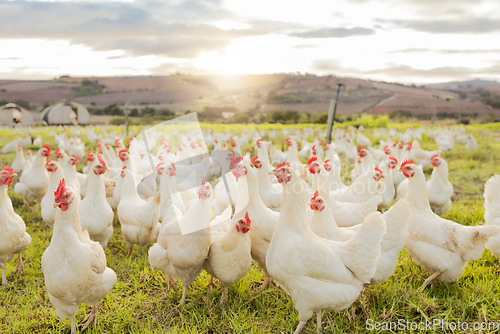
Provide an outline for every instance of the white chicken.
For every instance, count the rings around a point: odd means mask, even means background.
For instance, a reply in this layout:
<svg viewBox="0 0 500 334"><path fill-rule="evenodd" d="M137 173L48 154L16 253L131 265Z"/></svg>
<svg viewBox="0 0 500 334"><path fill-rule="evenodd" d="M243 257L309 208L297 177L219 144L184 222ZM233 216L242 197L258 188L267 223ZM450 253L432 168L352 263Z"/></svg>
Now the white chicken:
<svg viewBox="0 0 500 334"><path fill-rule="evenodd" d="M220 229L211 227L211 243L209 252L207 258L204 263L203 267L211 276L216 278L222 283L224 290L220 303L225 304L228 298L228 287L244 277L250 269L252 264L251 249L251 242L248 233L251 228L251 221L248 212L238 212L227 222L221 222Z"/></svg>
<svg viewBox="0 0 500 334"><path fill-rule="evenodd" d="M87 195L79 204L81 227L89 233L90 239L100 243L103 248L106 248L109 241L113 233L113 211L106 199L106 192L103 175L107 170L107 165L101 156L95 164L89 173L87 179L86 191Z"/></svg>
<svg viewBox="0 0 500 334"><path fill-rule="evenodd" d="M431 162L434 167L430 179L427 183L428 197L431 208L437 215L443 215L450 208L452 203L451 198L453 195L453 186L448 179L448 166L445 160L437 154L431 157Z"/></svg>
<svg viewBox="0 0 500 334"><path fill-rule="evenodd" d="M485 184L483 197L484 196L485 201L484 203L485 211L484 215L485 225L500 226L500 175L493 175ZM486 245L487 248L491 250L496 257L500 257L500 234L499 236L491 237Z"/></svg>
<svg viewBox="0 0 500 334"><path fill-rule="evenodd" d="M24 265L22 259L21 252L28 248L31 242L31 237L26 231L26 226L23 220L13 209L12 202L7 193L7 189L16 174L11 167L7 166L0 171L0 259L0 270L2 274L2 286L8 286L6 271L6 262L10 260L14 255L18 254L18 259L16 272L24 275Z"/></svg>
<svg viewBox="0 0 500 334"><path fill-rule="evenodd" d="M314 233L307 222L306 211L306 192L299 190L304 188L303 181L294 174L288 163L276 167L273 173L284 186L282 211L269 248L266 261L269 272L279 285L285 289L291 297L299 314L299 322L295 333L300 333L302 329L315 311L317 315L318 332L321 328L321 310L329 310L338 311L349 307L358 297L365 283L368 283L375 272L381 249L380 243L385 230L385 225L384 221L379 213L374 214L373 218L363 224L357 234L345 242L336 242L321 238Z"/></svg>
<svg viewBox="0 0 500 334"><path fill-rule="evenodd" d="M155 242L160 228L159 218L160 212L159 205L161 197L159 191L151 198L146 201L138 195L133 175L128 169L123 169L121 173L122 180L120 192L120 199L117 208L117 214L121 225L122 233L129 255L134 244L141 246L149 245Z"/></svg>
<svg viewBox="0 0 500 334"><path fill-rule="evenodd" d="M23 149L21 145L18 145L17 152L16 150L16 155L12 164L11 167L14 171L14 172L19 174L22 172L26 162L26 159L23 153Z"/></svg>
<svg viewBox="0 0 500 334"><path fill-rule="evenodd" d="M184 304L186 297L187 288L196 278L202 269L210 248L211 239L210 232L211 207L212 191L210 184L203 179L202 184L198 190L198 197L188 209L184 216L179 212L171 216L173 219L168 222L163 221L157 241L149 250L149 262L152 268L163 271L167 276L168 282L170 282L170 278L181 281L183 285L183 291L180 305ZM174 218L182 216L179 220Z"/></svg>
<svg viewBox="0 0 500 334"><path fill-rule="evenodd" d="M40 201L46 193L48 184L49 176L45 168L46 160L50 153L50 146L44 145L36 154L32 164L27 168L24 169L18 183L15 184L14 189L15 192L23 196L24 200L33 200Z"/></svg>
<svg viewBox="0 0 500 334"><path fill-rule="evenodd" d="M54 205L54 192L59 186L60 181L65 177L63 169L60 164L56 161L52 160L48 160L46 165L46 169L50 174L49 178L49 182L46 193L41 202L40 206L41 210L41 214L43 221L51 227L53 227L56 212L56 208Z"/></svg>
<svg viewBox="0 0 500 334"><path fill-rule="evenodd" d="M49 298L55 309L57 315L63 319L70 318L71 326L71 334L76 333L75 315L78 311L80 302L93 307L82 330L86 328L91 322L97 323L98 311L97 304L112 288L116 280L116 275L114 271L106 266L106 257L103 249L100 244L89 239L88 234L81 229L78 209L80 198L71 188L66 187L64 178L55 193L55 204L59 209L56 214L53 232L49 247L44 252L42 258L42 270L45 280L45 286L49 294Z"/></svg>
<svg viewBox="0 0 500 334"><path fill-rule="evenodd" d="M390 277L396 268L399 254L405 243L408 233L408 219L410 212L410 204L404 199L392 206L390 210L382 214L386 225L386 232L383 237L381 243L381 255L377 265L377 269L371 280L371 284L378 284ZM311 228L314 233L321 237L334 241L346 241L358 232L362 225L371 219L374 219L374 213L367 216L362 223L351 227L345 227L339 228L336 223L330 210L321 196L316 192L308 204L313 212L311 219Z"/></svg>
<svg viewBox="0 0 500 334"><path fill-rule="evenodd" d="M267 168L266 165L259 157L260 156L256 156L252 159L252 163L256 170L256 174L258 179L258 183L259 193L262 200L266 206L276 211L280 209L281 205L282 192L282 188L279 184L271 182L269 173L272 169L272 166L269 164Z"/></svg>
<svg viewBox="0 0 500 334"><path fill-rule="evenodd" d="M266 260L267 251L280 215L279 212L274 211L267 207L260 197L258 179L253 169L246 163L242 162L245 171L238 182L242 183L246 181L247 189L243 188L239 188L238 199L236 204L238 213L240 211L248 212L252 220L252 230L250 231L251 247L251 254L253 259L264 272L265 277L261 287L262 290L268 287L272 281L272 279L267 269ZM240 199L245 197L249 199L243 201ZM241 194L241 191L245 191L247 194Z"/></svg>
<svg viewBox="0 0 500 334"><path fill-rule="evenodd" d="M431 275L425 281L420 290L424 289L435 277L444 282L452 282L458 279L462 274L468 261L474 260L480 257L489 238L500 233L500 228L496 226L464 226L449 220L444 219L432 212L429 202L425 177L421 168L414 164L412 160L407 160L401 165L400 169L409 181L409 187L405 198L411 204L411 213L409 219L409 235L406 241L405 249L417 263L423 266Z"/></svg>

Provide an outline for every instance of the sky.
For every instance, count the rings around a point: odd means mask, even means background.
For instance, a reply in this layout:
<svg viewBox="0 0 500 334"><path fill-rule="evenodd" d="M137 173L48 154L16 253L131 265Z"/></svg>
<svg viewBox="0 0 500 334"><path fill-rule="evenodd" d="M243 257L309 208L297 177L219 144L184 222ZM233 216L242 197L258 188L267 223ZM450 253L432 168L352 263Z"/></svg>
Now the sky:
<svg viewBox="0 0 500 334"><path fill-rule="evenodd" d="M500 81L500 0L261 0L114 0L48 0L16 1L0 0L0 79L52 79L63 75L80 76L96 76L167 75L178 73L198 75L213 74L231 75L237 74L308 73L412 84L422 84L479 79Z"/></svg>

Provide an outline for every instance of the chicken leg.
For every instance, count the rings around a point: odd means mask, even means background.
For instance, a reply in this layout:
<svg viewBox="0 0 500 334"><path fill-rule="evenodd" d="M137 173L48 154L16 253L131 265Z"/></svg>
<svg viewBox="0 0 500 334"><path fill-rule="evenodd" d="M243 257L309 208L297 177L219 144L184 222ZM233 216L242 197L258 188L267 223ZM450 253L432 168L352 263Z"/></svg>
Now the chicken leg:
<svg viewBox="0 0 500 334"><path fill-rule="evenodd" d="M436 272L434 273L424 281L423 285L418 289L418 292L422 292L425 288L428 285L436 278L442 273L440 272Z"/></svg>
<svg viewBox="0 0 500 334"><path fill-rule="evenodd" d="M269 288L273 280L272 279L270 276L266 276L263 281L261 286L260 291L261 292L267 288Z"/></svg>
<svg viewBox="0 0 500 334"><path fill-rule="evenodd" d="M318 334L321 333L322 329L322 313L323 312L319 311L317 313L316 311L317 319L317 332Z"/></svg>
<svg viewBox="0 0 500 334"><path fill-rule="evenodd" d="M16 269L14 273L18 273L22 275L26 274L25 273L25 268L22 259L21 253L18 253L18 260Z"/></svg>
<svg viewBox="0 0 500 334"><path fill-rule="evenodd" d="M7 285L8 287L8 282L6 276L6 271L5 267L4 267L0 268L0 269L2 273L2 286L6 287Z"/></svg>
<svg viewBox="0 0 500 334"><path fill-rule="evenodd" d="M297 334L301 333L302 330L307 322L308 321L303 321L301 320L298 325L294 333L295 334Z"/></svg>
<svg viewBox="0 0 500 334"><path fill-rule="evenodd" d="M180 305L183 305L185 303L187 288L183 283L183 289L182 296L180 301Z"/></svg>
<svg viewBox="0 0 500 334"><path fill-rule="evenodd" d="M96 326L98 317L98 309L97 305L98 304L94 305L89 314L83 321L85 323L82 329L83 332L93 321L94 328Z"/></svg>
<svg viewBox="0 0 500 334"><path fill-rule="evenodd" d="M74 316L70 317L71 329L71 334L76 334L77 330L76 332L75 316L73 315Z"/></svg>
<svg viewBox="0 0 500 334"><path fill-rule="evenodd" d="M222 307L226 305L228 300L228 287L224 287L224 291L222 297L221 295L220 304Z"/></svg>

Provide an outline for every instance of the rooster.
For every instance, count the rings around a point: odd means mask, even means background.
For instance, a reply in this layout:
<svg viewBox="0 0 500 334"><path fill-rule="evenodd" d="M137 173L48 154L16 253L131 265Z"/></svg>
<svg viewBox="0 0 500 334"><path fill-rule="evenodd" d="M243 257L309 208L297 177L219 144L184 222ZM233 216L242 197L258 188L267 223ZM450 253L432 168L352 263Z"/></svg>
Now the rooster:
<svg viewBox="0 0 500 334"><path fill-rule="evenodd" d="M209 226L212 210L211 206L212 194L212 189L209 183L207 183L203 177L202 183L198 190L198 197L188 209L184 216L172 205L176 213L171 215L172 219L168 222L163 221L157 241L149 250L149 262L152 268L163 271L167 276L167 280L170 284L171 278L182 281L183 287L183 291L180 304L184 304L186 297L187 288L196 278L202 269L210 248L211 239Z"/></svg>
<svg viewBox="0 0 500 334"><path fill-rule="evenodd" d="M421 287L420 292L432 281L436 278L444 282L452 282L458 279L462 274L468 261L478 259L482 255L485 245L490 237L500 234L500 228L496 226L464 226L457 223L440 217L433 212L429 204L428 195L425 177L421 168L414 164L412 160L408 160L401 164L400 170L409 181L408 191L405 198L411 205L409 232L405 247L407 251L417 263L421 265L431 274Z"/></svg>
<svg viewBox="0 0 500 334"><path fill-rule="evenodd" d="M161 199L159 191L151 198L146 201L139 197L133 175L128 169L123 169L121 173L122 181L120 189L120 199L117 208L117 214L120 222L125 243L128 250L128 255L130 255L133 245L145 246L155 242L160 228L159 218L160 214L159 204Z"/></svg>
<svg viewBox="0 0 500 334"><path fill-rule="evenodd" d="M56 214L53 232L49 247L44 252L42 258L42 270L45 280L45 285L49 294L49 298L55 309L57 315L62 319L70 318L71 326L71 334L76 333L75 315L78 311L80 302L89 305L92 309L82 330L86 328L91 322L97 323L98 311L97 304L112 288L116 280L116 273L106 266L106 257L103 249L100 244L89 239L88 234L81 229L78 209L80 200L78 194L72 189L66 186L65 179L61 179L58 189L54 192L55 204L59 209Z"/></svg>
<svg viewBox="0 0 500 334"><path fill-rule="evenodd" d="M307 221L306 210L306 198L307 194L304 190L304 183L291 169L289 163L282 163L275 168L272 173L277 177L278 181L284 185L283 202L280 218L269 247L266 260L269 272L275 281L288 292L292 299L299 314L299 322L295 333L300 333L302 329L315 311L317 315L318 332L321 330L321 310L328 310L339 311L348 307L357 299L363 288L364 284L369 282L375 272L381 251L380 243L385 231L385 223L380 214L376 213L366 222L361 226L359 231L346 242L336 242L316 236Z"/></svg>
<svg viewBox="0 0 500 334"><path fill-rule="evenodd" d="M15 254L18 254L18 259L16 272L24 274L24 265L22 259L21 252L25 250L31 243L31 236L26 231L26 227L22 218L14 211L11 200L7 193L7 189L15 176L17 175L11 167L7 166L0 171L0 259L0 270L2 273L2 285L7 287L8 283L6 273L6 262L10 260Z"/></svg>
<svg viewBox="0 0 500 334"><path fill-rule="evenodd" d="M20 178L19 182L15 185L14 190L18 194L22 195L25 200L33 200L40 201L46 193L48 184L49 176L47 171L45 170L46 160L50 153L50 146L44 145L36 154L34 160L29 168L25 168Z"/></svg>

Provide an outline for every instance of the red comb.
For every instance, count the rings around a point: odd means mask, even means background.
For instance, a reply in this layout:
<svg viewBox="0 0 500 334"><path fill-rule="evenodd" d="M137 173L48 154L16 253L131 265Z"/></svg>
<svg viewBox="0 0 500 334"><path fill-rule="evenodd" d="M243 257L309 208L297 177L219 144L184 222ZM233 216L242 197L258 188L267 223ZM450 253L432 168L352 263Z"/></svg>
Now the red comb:
<svg viewBox="0 0 500 334"><path fill-rule="evenodd" d="M380 172L378 173L383 174L383 172L377 167L375 167L374 170Z"/></svg>
<svg viewBox="0 0 500 334"><path fill-rule="evenodd" d="M401 164L401 168L402 168L406 165L408 164L412 164L413 162L413 160L411 159L409 159L405 161Z"/></svg>
<svg viewBox="0 0 500 334"><path fill-rule="evenodd" d="M277 165L276 168L277 169L278 169L285 166L288 167L290 167L290 163L285 161L283 161L283 162Z"/></svg>
<svg viewBox="0 0 500 334"><path fill-rule="evenodd" d="M286 138L285 143L286 141L287 146L291 146L292 145L291 140L290 138Z"/></svg>
<svg viewBox="0 0 500 334"><path fill-rule="evenodd" d="M358 153L362 150L366 148L363 146L359 146L358 149Z"/></svg>
<svg viewBox="0 0 500 334"><path fill-rule="evenodd" d="M121 149L119 152L119 154L121 154L125 152L129 153L127 152L129 151L125 148L126 149Z"/></svg>
<svg viewBox="0 0 500 334"><path fill-rule="evenodd" d="M439 157L441 155L438 154L436 154L432 156L431 159L432 160L435 158Z"/></svg>
<svg viewBox="0 0 500 334"><path fill-rule="evenodd" d="M261 142L264 140L261 138L257 140L256 143L257 147L261 148L259 147L261 147Z"/></svg>
<svg viewBox="0 0 500 334"><path fill-rule="evenodd" d="M98 158L99 161L106 169L107 167L106 163L102 157L102 156L99 155Z"/></svg>
<svg viewBox="0 0 500 334"><path fill-rule="evenodd" d="M201 182L202 187L206 182L205 176L204 175Z"/></svg>
<svg viewBox="0 0 500 334"><path fill-rule="evenodd" d="M389 159L395 161L396 164L398 161L396 158L391 156L390 158L389 156Z"/></svg>
<svg viewBox="0 0 500 334"><path fill-rule="evenodd" d="M314 201L319 194L319 191L316 191L311 199L311 201Z"/></svg>
<svg viewBox="0 0 500 334"><path fill-rule="evenodd" d="M51 150L50 147L47 145L43 145L43 148L47 149L50 153Z"/></svg>
<svg viewBox="0 0 500 334"><path fill-rule="evenodd" d="M248 223L251 223L251 220L250 220L248 212L245 213L245 218Z"/></svg>
<svg viewBox="0 0 500 334"><path fill-rule="evenodd" d="M47 166L52 160L53 159L48 159L45 166Z"/></svg>
<svg viewBox="0 0 500 334"><path fill-rule="evenodd" d="M12 166L5 166L2 170L2 172L7 172L11 174L15 173L14 170L10 167Z"/></svg>
<svg viewBox="0 0 500 334"><path fill-rule="evenodd" d="M314 157L311 157L307 163L307 165L309 165L313 162L318 160L317 156L312 156Z"/></svg>
<svg viewBox="0 0 500 334"><path fill-rule="evenodd" d="M252 163L254 163L257 159L258 161L258 155L256 156L252 159Z"/></svg>
<svg viewBox="0 0 500 334"><path fill-rule="evenodd" d="M56 199L56 200L61 197L62 197L64 193L66 190L66 182L64 178L62 178L59 183L59 185L55 192L54 190L54 195Z"/></svg>

